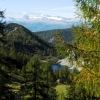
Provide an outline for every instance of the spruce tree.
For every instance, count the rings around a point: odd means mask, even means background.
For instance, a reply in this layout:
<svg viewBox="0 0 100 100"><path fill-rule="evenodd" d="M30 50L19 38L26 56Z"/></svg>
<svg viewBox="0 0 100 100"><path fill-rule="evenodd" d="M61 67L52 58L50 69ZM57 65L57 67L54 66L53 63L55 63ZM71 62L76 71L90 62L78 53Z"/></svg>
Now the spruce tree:
<svg viewBox="0 0 100 100"><path fill-rule="evenodd" d="M5 23L3 20L4 18L4 11L0 11L0 36L4 36Z"/></svg>

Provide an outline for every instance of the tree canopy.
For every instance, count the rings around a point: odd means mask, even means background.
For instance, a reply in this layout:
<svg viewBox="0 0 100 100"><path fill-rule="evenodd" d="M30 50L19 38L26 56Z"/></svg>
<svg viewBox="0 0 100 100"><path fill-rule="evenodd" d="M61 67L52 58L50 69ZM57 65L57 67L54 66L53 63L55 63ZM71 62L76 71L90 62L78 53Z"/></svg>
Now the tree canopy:
<svg viewBox="0 0 100 100"><path fill-rule="evenodd" d="M100 32L100 0L74 0L76 1L76 5L80 11L83 18L86 18L84 19L91 23L93 28L97 31Z"/></svg>

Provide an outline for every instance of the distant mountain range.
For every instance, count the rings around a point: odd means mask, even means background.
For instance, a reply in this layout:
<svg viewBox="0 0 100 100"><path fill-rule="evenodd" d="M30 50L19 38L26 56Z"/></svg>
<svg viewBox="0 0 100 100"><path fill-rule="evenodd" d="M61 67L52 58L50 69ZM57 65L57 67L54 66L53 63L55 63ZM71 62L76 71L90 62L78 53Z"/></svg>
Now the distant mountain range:
<svg viewBox="0 0 100 100"><path fill-rule="evenodd" d="M36 15L32 16L34 15L25 15L23 16L18 18L14 17L10 17L6 18L6 21L9 23L17 23L24 26L33 32L43 31L55 29L64 29L72 27L74 25L78 25L79 24L79 20L74 18L69 18L57 16L42 15L34 16Z"/></svg>

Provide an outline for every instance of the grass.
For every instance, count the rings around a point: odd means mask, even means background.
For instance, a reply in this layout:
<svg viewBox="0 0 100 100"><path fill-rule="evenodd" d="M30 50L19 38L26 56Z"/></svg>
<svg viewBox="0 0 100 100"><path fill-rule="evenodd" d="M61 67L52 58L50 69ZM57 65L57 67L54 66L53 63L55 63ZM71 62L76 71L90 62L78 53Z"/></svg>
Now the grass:
<svg viewBox="0 0 100 100"><path fill-rule="evenodd" d="M59 84L54 88L56 89L57 99L55 100L65 100L65 98L68 98L69 88L69 86L64 84Z"/></svg>
<svg viewBox="0 0 100 100"><path fill-rule="evenodd" d="M13 84L7 84L4 86L9 87L9 90L15 93L18 93L19 92L21 88L21 84L16 82L11 83Z"/></svg>

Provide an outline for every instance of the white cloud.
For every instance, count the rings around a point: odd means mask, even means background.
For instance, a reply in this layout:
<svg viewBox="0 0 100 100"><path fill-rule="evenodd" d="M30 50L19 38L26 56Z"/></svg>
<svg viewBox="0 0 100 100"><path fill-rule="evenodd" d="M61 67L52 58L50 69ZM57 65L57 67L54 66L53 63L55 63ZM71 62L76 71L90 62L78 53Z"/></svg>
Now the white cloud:
<svg viewBox="0 0 100 100"><path fill-rule="evenodd" d="M21 21L32 22L42 22L49 23L47 22L51 23L62 24L73 22L75 22L76 19L74 19L76 18L71 15L73 14L69 14L69 16L65 17L60 16L48 15L43 14L39 13L41 14L37 13L28 13L24 12L20 13L14 13L10 12L10 13L5 16L7 16L6 19L7 21L11 20L12 21L19 21L23 22ZM72 17L69 17L70 16Z"/></svg>

